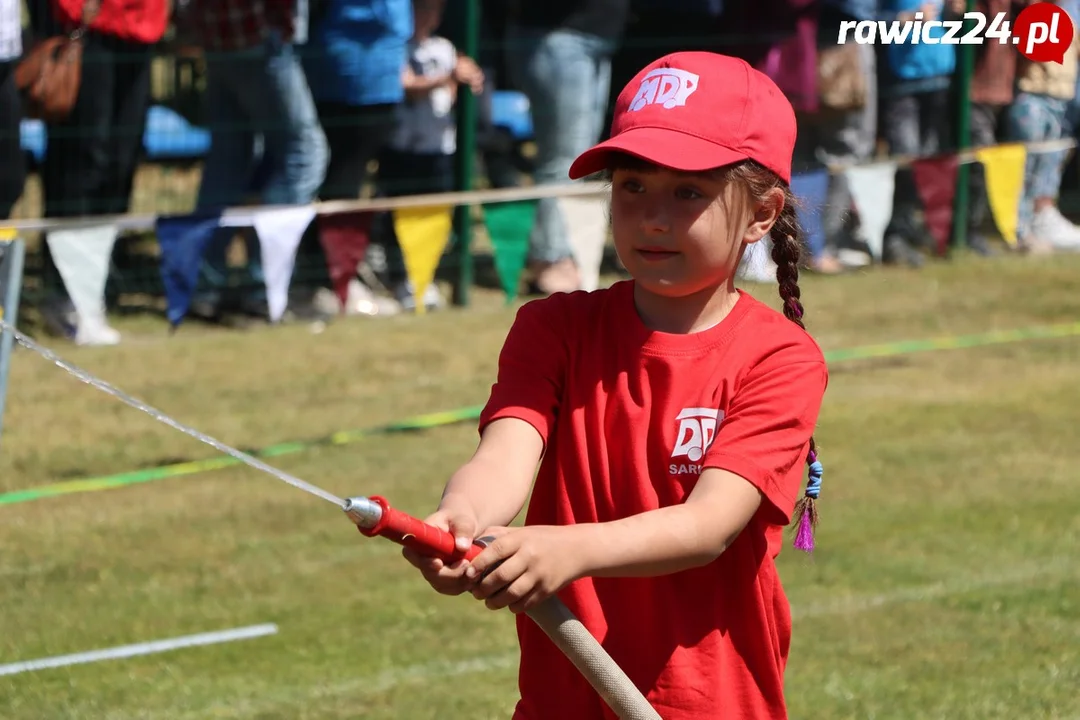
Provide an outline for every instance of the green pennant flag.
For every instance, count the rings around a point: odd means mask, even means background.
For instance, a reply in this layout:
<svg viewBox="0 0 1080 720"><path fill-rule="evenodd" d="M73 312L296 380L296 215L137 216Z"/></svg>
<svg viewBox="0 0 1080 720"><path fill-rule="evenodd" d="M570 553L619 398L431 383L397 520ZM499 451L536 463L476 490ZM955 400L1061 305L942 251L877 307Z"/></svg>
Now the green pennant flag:
<svg viewBox="0 0 1080 720"><path fill-rule="evenodd" d="M487 204L484 208L485 223L494 251L496 269L509 304L517 297L521 276L525 266L529 252L529 239L535 220L537 203L535 199Z"/></svg>

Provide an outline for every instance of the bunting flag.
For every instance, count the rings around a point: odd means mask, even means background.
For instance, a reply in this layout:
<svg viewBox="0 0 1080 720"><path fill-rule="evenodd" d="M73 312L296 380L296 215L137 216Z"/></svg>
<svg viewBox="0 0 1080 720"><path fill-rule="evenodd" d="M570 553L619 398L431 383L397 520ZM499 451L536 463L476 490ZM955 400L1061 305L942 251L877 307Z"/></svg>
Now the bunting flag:
<svg viewBox="0 0 1080 720"><path fill-rule="evenodd" d="M314 206L298 206L255 211L253 225L259 241L270 322L277 322L282 318L288 303L288 292L295 264L296 255L302 236L315 217Z"/></svg>
<svg viewBox="0 0 1080 720"><path fill-rule="evenodd" d="M156 232L161 253L160 269L167 302L167 319L174 329L180 324L187 313L196 286L205 247L220 224L220 211L207 211L183 216L159 216L156 223Z"/></svg>
<svg viewBox="0 0 1080 720"><path fill-rule="evenodd" d="M917 193L923 206L925 222L935 240L937 253L942 256L946 254L952 229L953 211L958 163L958 155L948 155L917 160L912 163L912 172Z"/></svg>
<svg viewBox="0 0 1080 720"><path fill-rule="evenodd" d="M1026 147L1022 144L1016 143L978 149L975 154L977 159L984 167L986 191L992 215L998 230L1009 245L1017 246L1017 227L1019 207L1023 191L1026 160Z"/></svg>
<svg viewBox="0 0 1080 720"><path fill-rule="evenodd" d="M46 240L51 255L77 314L79 327L107 327L104 293L113 250L119 227L111 225L49 231Z"/></svg>
<svg viewBox="0 0 1080 720"><path fill-rule="evenodd" d="M320 243L323 248L332 285L343 309L347 304L349 282L356 278L357 268L364 259L369 244L373 217L372 212L348 212L325 215L319 215L316 219Z"/></svg>
<svg viewBox="0 0 1080 720"><path fill-rule="evenodd" d="M797 207L797 217L803 232L805 243L812 257L820 256L826 245L822 217L822 210L826 201L830 179L829 170L821 169L793 174L790 185L792 191L799 203Z"/></svg>
<svg viewBox="0 0 1080 720"><path fill-rule="evenodd" d="M0 227L0 241L10 241L16 239L16 232L14 228Z"/></svg>
<svg viewBox="0 0 1080 720"><path fill-rule="evenodd" d="M582 289L589 292L596 290L599 286L599 278L608 232L608 196L594 197L581 196L558 198L557 202L564 216L570 244L578 267Z"/></svg>
<svg viewBox="0 0 1080 720"><path fill-rule="evenodd" d="M452 205L428 207L404 208L393 210L393 223L396 236L403 255L407 274L416 298L416 313L424 313L426 304L421 300L432 281L450 237L452 222Z"/></svg>
<svg viewBox="0 0 1080 720"><path fill-rule="evenodd" d="M530 247L530 235L535 222L537 205L536 199L487 204L483 209L485 224L494 252L496 270L509 303L517 297L520 286L521 277L527 261Z"/></svg>
<svg viewBox="0 0 1080 720"><path fill-rule="evenodd" d="M885 162L866 166L852 167L845 170L846 179L865 239L874 259L880 263L883 256L884 235L892 216L896 173L897 167L895 162Z"/></svg>

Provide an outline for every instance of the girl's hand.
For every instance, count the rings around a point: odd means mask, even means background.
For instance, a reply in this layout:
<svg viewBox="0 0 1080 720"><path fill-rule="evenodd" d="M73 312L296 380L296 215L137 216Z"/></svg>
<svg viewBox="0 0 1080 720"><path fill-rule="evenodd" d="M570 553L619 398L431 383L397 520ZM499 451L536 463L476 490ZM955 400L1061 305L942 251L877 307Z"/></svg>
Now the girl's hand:
<svg viewBox="0 0 1080 720"><path fill-rule="evenodd" d="M473 581L464 574L469 562L460 560L448 565L439 558L420 555L413 549L405 547L402 554L409 562L420 570L424 578L437 592L447 595L460 595L472 585ZM474 514L469 511L455 508L439 510L423 521L429 524L450 532L455 536L457 549L461 551L467 550L475 537L477 522Z"/></svg>
<svg viewBox="0 0 1080 720"><path fill-rule="evenodd" d="M496 537L472 562L466 569L466 577L477 583L472 588L472 594L493 610L508 607L514 613L524 612L550 597L584 573L581 546L575 546L577 535L574 526L530 526L519 528L488 528L481 535Z"/></svg>

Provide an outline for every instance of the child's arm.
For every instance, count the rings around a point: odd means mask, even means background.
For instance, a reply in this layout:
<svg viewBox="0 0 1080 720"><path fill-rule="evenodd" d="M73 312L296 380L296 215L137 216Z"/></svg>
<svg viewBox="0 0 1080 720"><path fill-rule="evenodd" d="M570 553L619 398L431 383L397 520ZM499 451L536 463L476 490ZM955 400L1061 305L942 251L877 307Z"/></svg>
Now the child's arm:
<svg viewBox="0 0 1080 720"><path fill-rule="evenodd" d="M576 545L580 548L581 575L603 577L646 577L664 575L708 564L725 551L758 511L763 499L761 492L752 484L738 475L718 468L705 468L695 487L683 504L658 509L612 522L579 525Z"/></svg>
<svg viewBox="0 0 1080 720"><path fill-rule="evenodd" d="M419 98L428 95L435 89L453 82L452 74L429 76L417 75L410 66L406 66L402 74L402 85L406 95L409 99Z"/></svg>
<svg viewBox="0 0 1080 720"><path fill-rule="evenodd" d="M523 420L508 417L495 420L485 428L479 445L472 458L455 473L447 483L438 510L454 515L468 514L475 523L473 528L459 528L470 544L477 531L486 527L509 525L520 512L526 502L543 448L542 438L534 427Z"/></svg>
<svg viewBox="0 0 1080 720"><path fill-rule="evenodd" d="M480 578L472 588L472 594L493 609L508 607L515 612L527 610L574 580L585 576L640 577L664 575L709 564L725 551L757 514L768 525L786 525L791 519L804 468L808 442L815 425L827 382L827 370L820 353L795 345L768 355L744 378L706 455L698 482L683 502L609 522L563 526L534 526L498 530L499 537L471 562L465 577Z"/></svg>
<svg viewBox="0 0 1080 720"><path fill-rule="evenodd" d="M501 526L509 525L522 509L526 501L543 448L542 438L535 428L523 420L508 417L495 420L484 428L480 443L472 458L453 475L446 485L438 510L424 521L454 535L459 550L467 550L480 530L494 525ZM467 563L463 560L448 566L438 558L425 557L406 547L403 551L404 557L421 571L426 580L441 594L458 595L468 589L471 581L465 574Z"/></svg>

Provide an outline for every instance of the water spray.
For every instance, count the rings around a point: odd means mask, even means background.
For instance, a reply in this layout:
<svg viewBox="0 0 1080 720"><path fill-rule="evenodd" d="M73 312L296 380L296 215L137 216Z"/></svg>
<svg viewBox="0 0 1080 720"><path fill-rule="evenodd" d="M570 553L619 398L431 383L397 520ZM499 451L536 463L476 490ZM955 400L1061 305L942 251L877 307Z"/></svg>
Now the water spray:
<svg viewBox="0 0 1080 720"><path fill-rule="evenodd" d="M488 538L477 539L467 551L458 550L452 534L393 508L385 498L378 496L341 498L319 487L300 479L177 421L166 414L63 359L0 319L0 330L11 333L19 344L49 360L75 377L165 424L289 485L337 506L365 537L381 537L429 556L438 557L448 563L463 559L470 560L476 557L488 543ZM660 716L590 632L555 595L526 612L578 669L621 720L661 720Z"/></svg>

